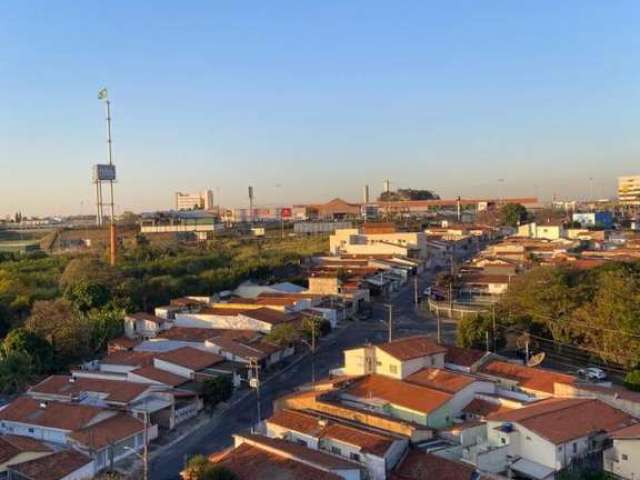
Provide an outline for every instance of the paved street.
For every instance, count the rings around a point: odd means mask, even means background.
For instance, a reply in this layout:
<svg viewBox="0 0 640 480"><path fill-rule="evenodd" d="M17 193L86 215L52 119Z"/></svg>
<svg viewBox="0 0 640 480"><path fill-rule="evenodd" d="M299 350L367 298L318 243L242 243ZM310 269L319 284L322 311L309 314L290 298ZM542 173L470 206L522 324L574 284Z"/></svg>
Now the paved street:
<svg viewBox="0 0 640 480"><path fill-rule="evenodd" d="M151 464L151 479L156 480L176 480L186 458L198 453L206 454L230 446L232 442L232 434L249 429L256 419L256 396L251 394L222 415L198 429L181 441L160 454ZM377 342L386 341L388 334L387 326L380 320L388 318L387 308L378 303L374 307L372 318L366 321L352 323L333 338L320 345L315 357L316 378L321 378L327 375L329 371L342 365L342 350L370 341ZM392 300L394 313L394 335L398 337L425 333L435 335L436 327L435 321L423 313L417 313L413 301L413 281ZM271 416L273 400L291 391L297 386L309 382L311 378L311 362L308 357L296 366L263 384L261 392L262 417ZM451 322L442 322L442 337L444 341L452 341L455 333L455 325ZM425 284L429 277L425 277L420 283Z"/></svg>

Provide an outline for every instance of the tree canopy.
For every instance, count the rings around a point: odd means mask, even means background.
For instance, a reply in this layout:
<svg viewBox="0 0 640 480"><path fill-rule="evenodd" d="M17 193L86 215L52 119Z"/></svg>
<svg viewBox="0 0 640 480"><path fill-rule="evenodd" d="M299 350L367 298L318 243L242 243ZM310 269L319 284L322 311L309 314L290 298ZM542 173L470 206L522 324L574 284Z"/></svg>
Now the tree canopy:
<svg viewBox="0 0 640 480"><path fill-rule="evenodd" d="M503 205L500 211L500 219L502 224L508 226L515 227L520 224L527 221L529 217L527 209L522 205L518 203L507 203Z"/></svg>
<svg viewBox="0 0 640 480"><path fill-rule="evenodd" d="M439 199L440 197L432 191L423 189L414 189L409 188L405 189L399 189L395 191L382 192L379 196L379 201L396 201L419 200L430 200Z"/></svg>

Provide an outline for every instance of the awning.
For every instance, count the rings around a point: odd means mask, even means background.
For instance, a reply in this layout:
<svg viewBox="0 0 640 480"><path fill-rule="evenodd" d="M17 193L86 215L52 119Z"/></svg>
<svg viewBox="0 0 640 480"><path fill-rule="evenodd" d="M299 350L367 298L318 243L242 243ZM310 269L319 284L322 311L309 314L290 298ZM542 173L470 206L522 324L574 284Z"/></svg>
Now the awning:
<svg viewBox="0 0 640 480"><path fill-rule="evenodd" d="M553 478L555 471L554 469L548 467L535 462L524 459L519 459L511 465L511 469L534 480L549 480Z"/></svg>

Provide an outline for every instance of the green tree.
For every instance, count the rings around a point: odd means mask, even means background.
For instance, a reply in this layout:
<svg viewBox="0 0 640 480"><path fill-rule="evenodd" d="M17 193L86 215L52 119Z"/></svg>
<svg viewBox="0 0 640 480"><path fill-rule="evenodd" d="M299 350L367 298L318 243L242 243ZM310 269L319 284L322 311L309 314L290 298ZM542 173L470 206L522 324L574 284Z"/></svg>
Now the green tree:
<svg viewBox="0 0 640 480"><path fill-rule="evenodd" d="M229 399L233 393L233 384L231 378L225 375L221 375L212 379L208 379L201 383L200 388L200 394L205 408L211 415L216 407L220 402L223 402Z"/></svg>
<svg viewBox="0 0 640 480"><path fill-rule="evenodd" d="M54 352L51 343L36 333L21 327L13 330L6 336L2 343L2 350L5 355L17 352L21 352L29 354L33 362L34 370L39 373L44 373L50 371L53 365Z"/></svg>
<svg viewBox="0 0 640 480"><path fill-rule="evenodd" d="M299 327L290 322L288 323L284 323L274 326L265 339L270 342L282 347L286 347L299 341L301 337L301 332Z"/></svg>
<svg viewBox="0 0 640 480"><path fill-rule="evenodd" d="M489 339L489 346L493 347L493 321L490 315L486 314L479 314L475 316L468 316L459 321L458 325L456 341L457 345L464 348L470 348L474 349L485 350L487 341ZM496 340L496 345L499 349L504 343L504 339L498 333Z"/></svg>
<svg viewBox="0 0 640 480"><path fill-rule="evenodd" d="M78 311L85 313L92 309L102 307L111 300L111 294L110 290L106 285L96 282L83 279L71 285L66 289L64 294L65 298L71 302Z"/></svg>
<svg viewBox="0 0 640 480"><path fill-rule="evenodd" d="M63 273L60 278L60 286L63 291L67 289L83 282L100 284L107 286L113 286L118 280L118 274L116 270L104 262L95 257L84 256L72 259L67 265Z"/></svg>
<svg viewBox="0 0 640 480"><path fill-rule="evenodd" d="M526 222L528 218L528 212L524 206L520 204L516 203L507 203L500 209L500 217L502 224L509 226L515 227L521 223Z"/></svg>
<svg viewBox="0 0 640 480"><path fill-rule="evenodd" d="M636 370L629 371L626 375L624 379L624 383L627 388L631 390L638 391L640 392L640 369L634 369Z"/></svg>
<svg viewBox="0 0 640 480"><path fill-rule="evenodd" d="M51 342L55 353L56 363L61 366L67 365L72 362L84 359L91 353L91 330L89 322L75 312L71 304L66 300L60 299L55 301L40 301L35 303L30 316L25 323L26 328Z"/></svg>
<svg viewBox="0 0 640 480"><path fill-rule="evenodd" d="M110 307L93 310L86 315L90 332L90 343L91 351L95 353L105 352L109 341L123 334L124 311L118 308Z"/></svg>
<svg viewBox="0 0 640 480"><path fill-rule="evenodd" d="M32 358L28 353L21 351L13 351L9 353L4 353L0 358L0 390L6 394L12 394L24 391L26 387L30 384L33 379L36 372Z"/></svg>

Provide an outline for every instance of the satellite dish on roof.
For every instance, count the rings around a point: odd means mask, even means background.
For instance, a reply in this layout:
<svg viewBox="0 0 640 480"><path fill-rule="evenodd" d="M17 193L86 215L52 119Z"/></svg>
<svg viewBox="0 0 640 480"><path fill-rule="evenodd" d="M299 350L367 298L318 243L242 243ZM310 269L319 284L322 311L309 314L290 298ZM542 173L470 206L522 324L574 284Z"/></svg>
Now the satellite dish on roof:
<svg viewBox="0 0 640 480"><path fill-rule="evenodd" d="M540 352L537 354L532 356L527 363L528 368L529 367L536 367L540 365L544 360L546 356L546 352Z"/></svg>

